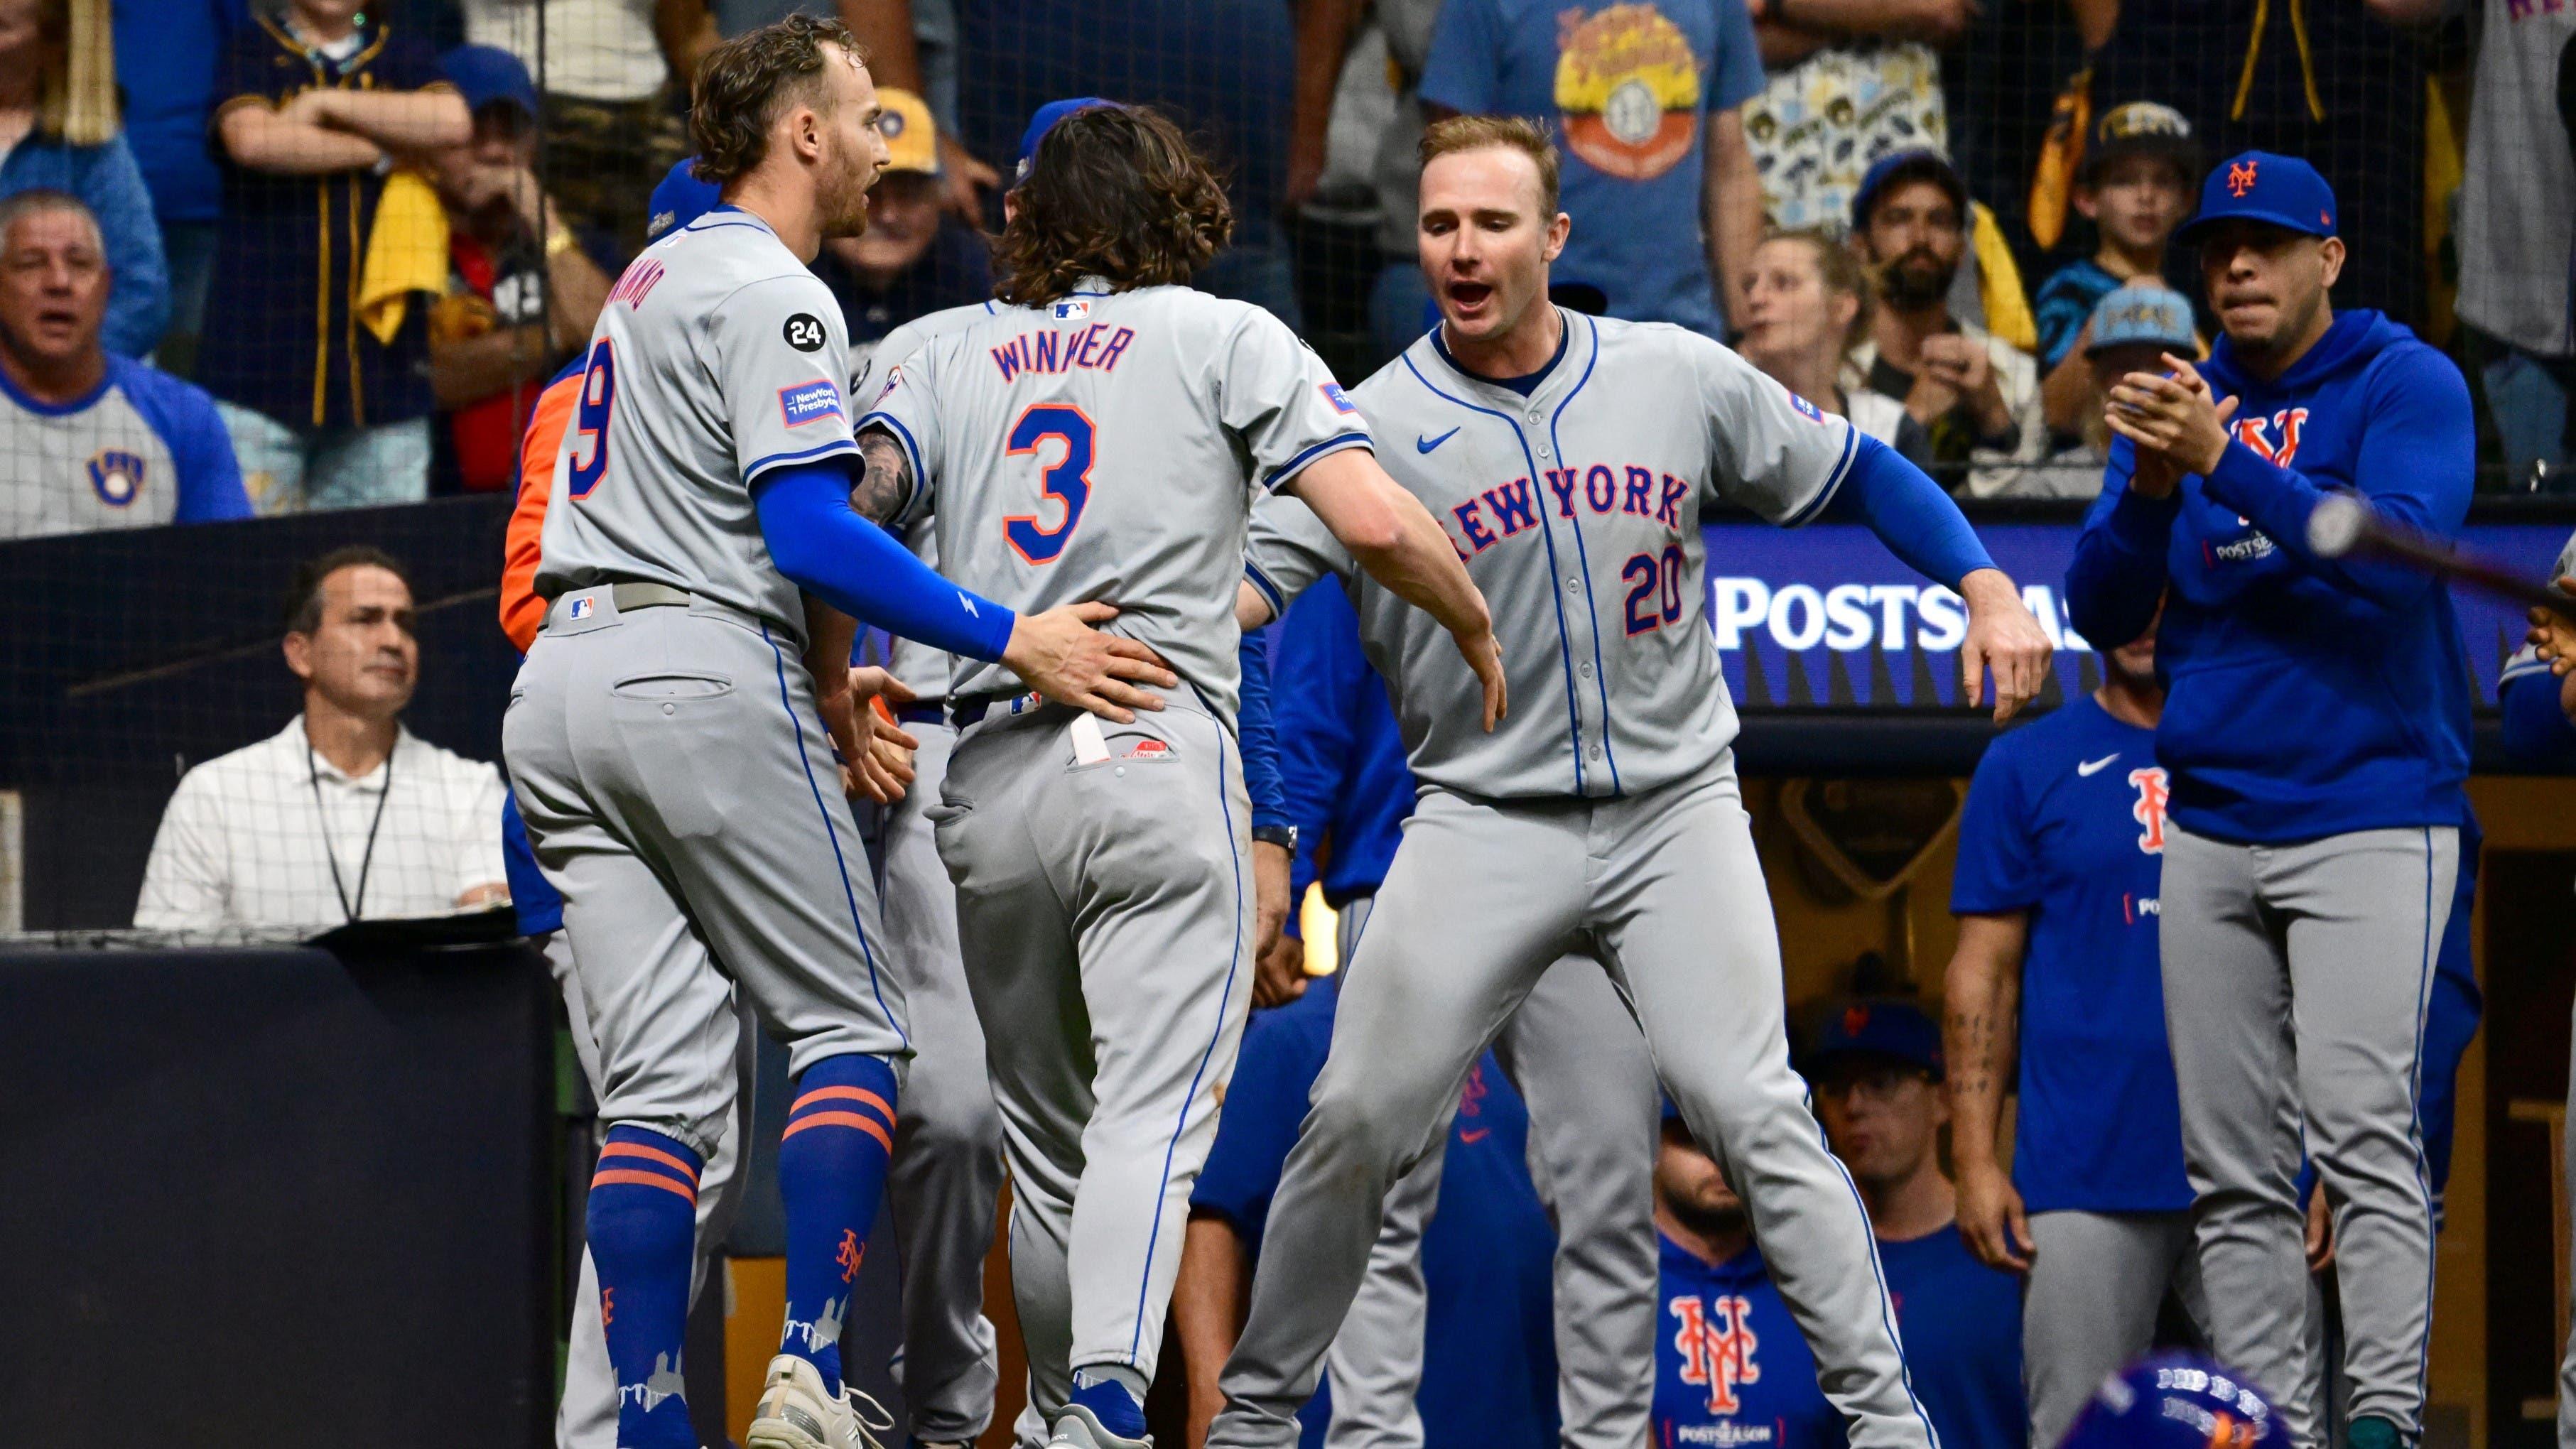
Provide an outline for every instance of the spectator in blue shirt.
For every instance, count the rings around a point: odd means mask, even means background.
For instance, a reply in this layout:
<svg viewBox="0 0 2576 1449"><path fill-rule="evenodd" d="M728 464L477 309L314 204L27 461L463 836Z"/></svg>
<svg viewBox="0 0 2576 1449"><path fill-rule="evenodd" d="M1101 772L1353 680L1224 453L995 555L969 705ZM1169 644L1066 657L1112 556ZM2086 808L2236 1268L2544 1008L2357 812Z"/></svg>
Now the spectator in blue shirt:
<svg viewBox="0 0 2576 1449"><path fill-rule="evenodd" d="M206 138L218 67L236 28L249 24L244 0L162 0L155 4L116 4L111 7L116 76L125 101L125 137L138 165L158 224L169 279L170 317L155 355L156 365L183 376L192 376L195 347L201 330L221 208L221 178Z"/></svg>
<svg viewBox="0 0 2576 1449"><path fill-rule="evenodd" d="M1421 1449L1554 1449L1559 1432L1550 1284L1553 1235L1526 1166L1529 1119L1504 1074L1489 1054L1472 1069L1449 1133L1435 1216L1420 1242L1420 1266L1426 1292L1417 1405ZM1189 1445L1196 1449L1222 1400L1216 1378L1237 1337L1270 1204L1330 1045L1339 978L1318 977L1296 1002L1256 1014L1248 1026L1208 1159L1196 1184L1172 1315L1191 1383ZM1333 1434L1329 1380L1301 1414L1301 1449L1348 1442Z"/></svg>
<svg viewBox="0 0 2576 1449"><path fill-rule="evenodd" d="M472 120L420 29L361 10L359 0L293 0L281 13L259 14L234 36L218 85L212 131L223 165L224 206L212 294L196 372L221 402L254 502L263 512L394 503L425 497L431 445L427 314L449 275L435 191L401 163L471 140Z"/></svg>
<svg viewBox="0 0 2576 1449"><path fill-rule="evenodd" d="M2191 211L2200 164L2190 122L2170 106L2144 101L2117 106L2102 116L2079 170L2073 199L2076 210L2093 224L2099 242L2094 253L2060 266L2042 285L2035 302L2044 413L2050 427L2059 436L2081 433L2087 414L2100 412L2100 397L2086 359L2093 311L2103 298L2128 283L2164 285L2171 237Z"/></svg>
<svg viewBox="0 0 2576 1449"><path fill-rule="evenodd" d="M50 32L44 20L50 9L42 0L0 0L0 147L0 197L39 188L67 192L83 200L104 237L112 286L102 333L107 350L130 358L149 354L168 322L168 277L159 234L141 172L116 123L113 93L103 72L92 78L74 66L66 38Z"/></svg>
<svg viewBox="0 0 2576 1449"><path fill-rule="evenodd" d="M1447 0L1438 19L1419 95L1430 112L1554 117L1563 152L1562 204L1574 227L1553 275L1602 288L1612 317L1674 323L1722 340L1741 307L1743 273L1765 229L1760 185L1745 137L1741 107L1763 89L1764 77L1745 0L1578 0L1564 7L1493 0Z"/></svg>
<svg viewBox="0 0 2576 1449"><path fill-rule="evenodd" d="M1903 999L1854 1001L1826 1015L1801 1066L1813 1086L1816 1111L1833 1151L1849 1171L1868 1209L1905 1353L1910 1382L1944 1444L2006 1449L2026 1443L2027 1422L2022 1375L2020 1282L1973 1256L1957 1227L1955 1187L1939 1166L1938 1138L1949 1118L1939 1029L1921 1007Z"/></svg>
<svg viewBox="0 0 2576 1449"><path fill-rule="evenodd" d="M75 196L39 189L0 200L0 454L10 461L0 492L0 538L246 517L249 510L228 441L209 397L191 385L105 350L99 332L113 282L97 221Z"/></svg>
<svg viewBox="0 0 2576 1449"><path fill-rule="evenodd" d="M1661 1239L1653 1433L1654 1449L1843 1449L1845 1425L1818 1385L1812 1352L1773 1283L1752 1237L1748 1212L1710 1155L1699 1147L1668 1102L1654 1178L1655 1216Z"/></svg>

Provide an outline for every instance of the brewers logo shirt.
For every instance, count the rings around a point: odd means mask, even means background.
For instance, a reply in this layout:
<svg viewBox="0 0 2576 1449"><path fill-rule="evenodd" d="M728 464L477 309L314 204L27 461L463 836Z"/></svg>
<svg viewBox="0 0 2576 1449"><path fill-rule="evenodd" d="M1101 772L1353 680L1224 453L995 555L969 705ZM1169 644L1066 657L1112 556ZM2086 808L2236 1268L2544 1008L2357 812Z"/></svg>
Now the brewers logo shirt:
<svg viewBox="0 0 2576 1449"><path fill-rule="evenodd" d="M111 353L104 379L88 396L58 406L23 393L0 374L0 457L6 460L10 482L0 489L0 536L15 538L250 517L251 511L228 436L208 395L185 382Z"/></svg>
<svg viewBox="0 0 2576 1449"><path fill-rule="evenodd" d="M1450 0L1441 10L1419 92L1424 101L1465 113L1553 118L1562 148L1561 207L1575 222L1566 249L1553 268L1556 281L1601 287L1613 317L1674 323L1722 340L1726 327L1701 240L1708 115L1738 108L1762 92L1764 76L1743 0L1637 0L1633 3L1539 4L1529 0Z"/></svg>

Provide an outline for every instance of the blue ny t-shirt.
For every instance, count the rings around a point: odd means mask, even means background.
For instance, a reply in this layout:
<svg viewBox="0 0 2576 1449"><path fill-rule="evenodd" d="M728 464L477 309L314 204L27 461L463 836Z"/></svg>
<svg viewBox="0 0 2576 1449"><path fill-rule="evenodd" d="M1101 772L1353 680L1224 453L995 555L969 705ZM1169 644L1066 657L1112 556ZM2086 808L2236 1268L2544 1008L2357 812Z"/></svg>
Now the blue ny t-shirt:
<svg viewBox="0 0 2576 1449"><path fill-rule="evenodd" d="M2172 1211L2193 1202L2182 1159L2177 1085L2164 1027L2157 925L2167 780L2155 757L2155 732L2115 720L2089 695L1992 742L1978 766L1961 822L1951 907L1958 914L2029 913L2029 939L2022 974L2014 1179L2028 1210Z"/></svg>
<svg viewBox="0 0 2576 1449"><path fill-rule="evenodd" d="M1472 1070L1450 1132L1434 1220L1423 1235L1420 1263L1427 1290L1422 1380L1416 1395L1426 1449L1555 1449L1559 1429L1552 1310L1553 1231L1527 1171L1527 1111L1489 1053ZM1253 1014L1221 1110L1217 1136L1192 1193L1192 1210L1214 1214L1233 1226L1256 1261L1267 1214L1330 1045L1339 977L1313 979L1299 1001ZM1301 1449L1320 1449L1330 1420L1329 1382L1301 1412Z"/></svg>
<svg viewBox="0 0 2576 1449"><path fill-rule="evenodd" d="M1904 1349L1909 1381L1944 1445L2006 1449L2026 1443L2028 1419L2022 1381L2021 1281L2015 1276L1987 1266L1973 1257L1953 1222L1919 1239L1878 1242L1878 1248Z"/></svg>
<svg viewBox="0 0 2576 1449"><path fill-rule="evenodd" d="M1561 205L1574 227L1552 277L1601 287L1616 318L1674 323L1722 340L1726 325L1709 273L1701 221L1709 114L1739 108L1763 88L1764 77L1744 0L1570 0L1447 0L1440 13L1419 93L1425 102L1469 114L1517 115L1552 120L1562 152Z"/></svg>
<svg viewBox="0 0 2576 1449"><path fill-rule="evenodd" d="M1721 1264L1709 1264L1665 1235L1661 1237L1653 1433L1655 1449L1839 1449L1847 1442L1843 1422L1819 1388L1813 1355L1770 1278L1758 1248L1749 1247Z"/></svg>

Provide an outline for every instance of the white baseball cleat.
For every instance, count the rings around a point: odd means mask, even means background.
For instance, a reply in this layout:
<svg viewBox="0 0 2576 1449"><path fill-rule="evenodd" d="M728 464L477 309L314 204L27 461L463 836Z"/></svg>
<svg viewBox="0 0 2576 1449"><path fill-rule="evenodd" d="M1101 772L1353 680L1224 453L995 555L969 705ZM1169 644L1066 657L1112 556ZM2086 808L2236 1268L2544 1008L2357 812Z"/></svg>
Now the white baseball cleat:
<svg viewBox="0 0 2576 1449"><path fill-rule="evenodd" d="M1079 1404L1068 1404L1055 1420L1048 1449L1152 1449L1153 1442L1150 1436L1131 1439L1121 1437L1106 1429L1089 1409Z"/></svg>
<svg viewBox="0 0 2576 1449"><path fill-rule="evenodd" d="M871 1397L847 1385L837 1400L825 1392L819 1373L809 1361L789 1353L773 1357L747 1436L747 1449L884 1449L876 1434L890 1430L891 1418Z"/></svg>

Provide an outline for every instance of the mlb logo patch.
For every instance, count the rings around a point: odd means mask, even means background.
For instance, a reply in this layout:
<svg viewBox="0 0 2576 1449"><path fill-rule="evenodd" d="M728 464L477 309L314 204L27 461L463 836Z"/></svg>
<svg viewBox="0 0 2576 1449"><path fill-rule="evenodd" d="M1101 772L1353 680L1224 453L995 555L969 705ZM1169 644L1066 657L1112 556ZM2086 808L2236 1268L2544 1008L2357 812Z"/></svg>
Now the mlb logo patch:
<svg viewBox="0 0 2576 1449"><path fill-rule="evenodd" d="M573 601L568 612L568 620L577 622L587 618L594 612L596 599L589 597L580 597Z"/></svg>
<svg viewBox="0 0 2576 1449"><path fill-rule="evenodd" d="M1348 398L1342 387L1337 383L1326 383L1319 386L1321 393L1337 412L1347 415L1356 415L1358 411Z"/></svg>
<svg viewBox="0 0 2576 1449"><path fill-rule="evenodd" d="M1794 410L1814 422L1821 423L1825 420L1824 416L1814 404L1803 397L1792 393L1789 400Z"/></svg>
<svg viewBox="0 0 2576 1449"><path fill-rule="evenodd" d="M845 415L838 386L827 379L816 379L779 390L779 398L784 424L792 428L806 425L828 417L837 418Z"/></svg>
<svg viewBox="0 0 2576 1449"><path fill-rule="evenodd" d="M1056 320L1079 320L1087 318L1091 305L1089 299L1075 298L1068 298L1054 303L1051 309L1051 315Z"/></svg>

